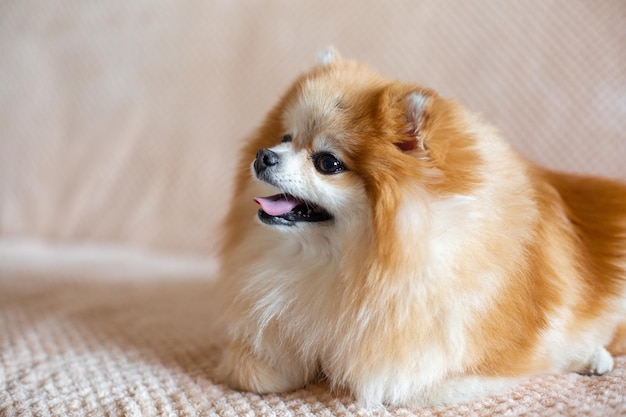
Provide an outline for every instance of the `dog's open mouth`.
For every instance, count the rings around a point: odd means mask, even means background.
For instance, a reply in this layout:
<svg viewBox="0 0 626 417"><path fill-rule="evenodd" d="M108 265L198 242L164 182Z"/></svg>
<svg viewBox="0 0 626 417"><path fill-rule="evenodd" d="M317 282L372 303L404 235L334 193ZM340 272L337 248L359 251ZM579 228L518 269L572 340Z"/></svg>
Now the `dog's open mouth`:
<svg viewBox="0 0 626 417"><path fill-rule="evenodd" d="M317 222L326 221L332 219L332 215L327 211L321 207L313 203L307 202L287 194L278 194L267 197L257 197L253 200L261 206L258 215L259 219L263 222L270 225L293 225L299 222Z"/></svg>

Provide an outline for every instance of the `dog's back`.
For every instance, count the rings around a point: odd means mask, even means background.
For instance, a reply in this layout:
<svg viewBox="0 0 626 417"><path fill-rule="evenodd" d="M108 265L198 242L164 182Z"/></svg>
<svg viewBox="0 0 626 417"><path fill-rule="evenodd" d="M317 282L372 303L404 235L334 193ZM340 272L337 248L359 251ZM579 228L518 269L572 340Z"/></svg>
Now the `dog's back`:
<svg viewBox="0 0 626 417"><path fill-rule="evenodd" d="M581 255L578 260L583 271L582 277L585 281L587 298L580 311L583 317L592 318L608 307L605 300L621 299L623 317L622 324L609 349L613 355L626 354L626 188L626 184L610 179L548 171L544 171L545 178L557 191L565 206L566 214L574 229L579 240Z"/></svg>

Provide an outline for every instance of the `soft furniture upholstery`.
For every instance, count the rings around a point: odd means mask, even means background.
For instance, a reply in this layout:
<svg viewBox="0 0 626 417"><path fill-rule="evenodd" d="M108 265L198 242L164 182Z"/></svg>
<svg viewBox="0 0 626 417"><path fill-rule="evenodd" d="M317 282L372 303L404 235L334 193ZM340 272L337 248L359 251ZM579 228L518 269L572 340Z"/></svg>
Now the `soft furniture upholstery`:
<svg viewBox="0 0 626 417"><path fill-rule="evenodd" d="M626 415L626 357L616 358L616 369L609 375L593 378L573 374L540 376L504 394L470 404L424 409L361 409L346 393L331 393L321 382L292 393L260 396L233 391L213 380L210 373L218 359L213 345L211 287L216 278L219 223L227 207L239 148L294 77L311 65L319 51L333 44L344 56L365 62L391 77L421 83L458 100L493 122L525 157L554 168L626 179L626 4L621 1L536 0L517 2L451 0L378 2L365 1L259 2L135 0L83 1L24 0L0 3L0 416L377 415L455 416L460 415Z"/></svg>

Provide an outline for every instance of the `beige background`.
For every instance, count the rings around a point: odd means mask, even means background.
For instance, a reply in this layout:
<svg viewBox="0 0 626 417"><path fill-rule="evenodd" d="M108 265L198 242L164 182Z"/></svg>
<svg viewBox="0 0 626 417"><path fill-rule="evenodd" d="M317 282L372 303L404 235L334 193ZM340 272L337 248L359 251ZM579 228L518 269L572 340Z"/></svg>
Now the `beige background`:
<svg viewBox="0 0 626 417"><path fill-rule="evenodd" d="M599 2L566 0L506 2L488 0L300 2L280 1L218 1L112 0L104 2L76 0L54 1L24 0L0 3L0 236L42 236L52 240L130 243L146 247L211 254L216 240L216 225L228 202L236 150L295 76L313 63L316 53L332 43L346 56L364 61L388 76L422 83L458 99L496 124L520 152L539 162L557 168L626 178L626 3L620 0Z"/></svg>
<svg viewBox="0 0 626 417"><path fill-rule="evenodd" d="M616 358L616 370L597 379L575 374L539 376L503 394L467 404L445 407L362 410L348 394L332 393L322 384L313 384L295 392L262 396L230 390L210 377L218 357L210 331L217 227L229 201L237 149L294 77L313 63L316 53L332 43L346 56L364 61L388 76L422 83L458 99L496 124L522 154L551 167L626 178L626 4L623 0L427 0L369 1L85 0L0 0L0 416L271 416L425 416L564 415L599 416L626 415L626 357Z"/></svg>

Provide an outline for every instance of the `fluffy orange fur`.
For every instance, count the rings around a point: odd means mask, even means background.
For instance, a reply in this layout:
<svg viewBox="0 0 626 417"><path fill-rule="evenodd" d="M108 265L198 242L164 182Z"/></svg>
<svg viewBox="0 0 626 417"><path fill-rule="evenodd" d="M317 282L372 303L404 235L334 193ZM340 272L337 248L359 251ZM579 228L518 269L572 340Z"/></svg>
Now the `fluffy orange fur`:
<svg viewBox="0 0 626 417"><path fill-rule="evenodd" d="M609 346L613 355L624 353L623 331L626 321L626 186L618 181L559 173L538 167L515 154L493 129L455 102L417 85L389 80L361 65L335 57L299 77L274 108L241 153L232 204L226 220L222 250L222 278L217 291L221 300L224 357L217 376L236 388L261 392L295 389L323 372L332 386L347 388L365 404L419 405L463 401L503 389L520 377L545 372L574 372L600 374L609 371L613 363L603 347ZM252 200L265 186L252 178L249 167L259 149L278 149L298 163L296 170L321 196L343 190L351 196L349 207L338 204L332 220L323 223L280 227L260 224ZM309 166L313 155L326 145L346 166L344 173L322 176ZM284 134L293 132L293 142L278 145ZM312 202L327 207L334 204L331 198Z"/></svg>

